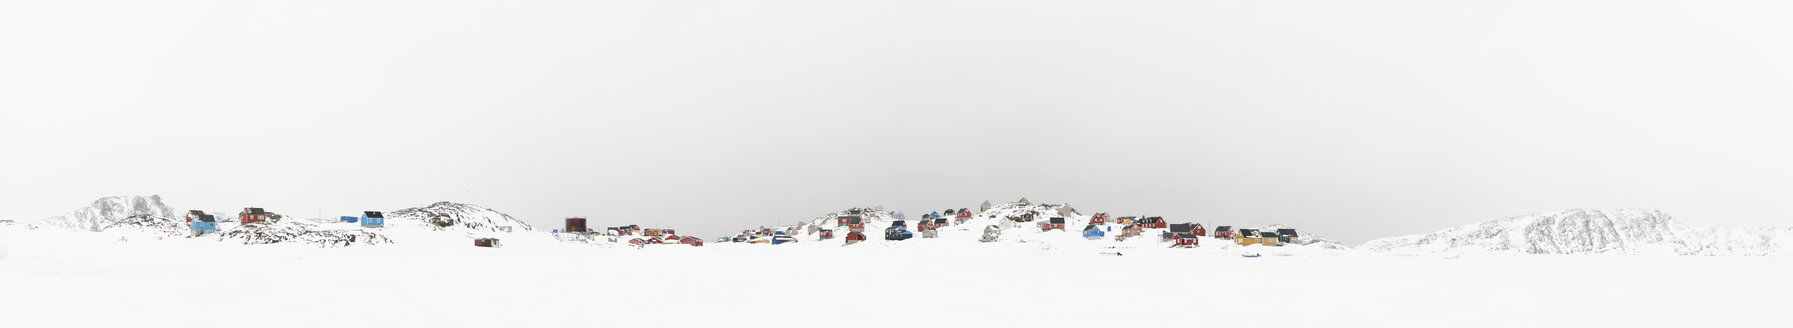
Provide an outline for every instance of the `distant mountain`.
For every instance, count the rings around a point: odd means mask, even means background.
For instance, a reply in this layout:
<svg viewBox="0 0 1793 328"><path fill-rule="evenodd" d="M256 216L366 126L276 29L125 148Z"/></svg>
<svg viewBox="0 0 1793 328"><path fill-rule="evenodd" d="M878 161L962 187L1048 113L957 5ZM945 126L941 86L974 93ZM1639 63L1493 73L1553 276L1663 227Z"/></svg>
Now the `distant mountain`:
<svg viewBox="0 0 1793 328"><path fill-rule="evenodd" d="M1378 252L1445 253L1485 252L1539 254L1620 254L1643 255L1765 255L1788 252L1793 230L1718 227L1696 228L1686 227L1660 211L1635 209L1617 210L1572 209L1563 211L1528 215L1494 220L1442 230L1434 233L1379 239L1367 242L1358 248Z"/></svg>
<svg viewBox="0 0 1793 328"><path fill-rule="evenodd" d="M533 227L507 214L475 205L443 201L424 206L397 210L386 213L387 225L418 225L426 227L442 227L448 229L470 229L484 231L501 231L501 227L507 227L514 232L534 231Z"/></svg>
<svg viewBox="0 0 1793 328"><path fill-rule="evenodd" d="M44 226L91 231L100 231L122 220L136 216L168 218L176 218L176 212L163 203L160 195L148 196L118 196L102 198L87 206L62 215L44 219L40 222Z"/></svg>

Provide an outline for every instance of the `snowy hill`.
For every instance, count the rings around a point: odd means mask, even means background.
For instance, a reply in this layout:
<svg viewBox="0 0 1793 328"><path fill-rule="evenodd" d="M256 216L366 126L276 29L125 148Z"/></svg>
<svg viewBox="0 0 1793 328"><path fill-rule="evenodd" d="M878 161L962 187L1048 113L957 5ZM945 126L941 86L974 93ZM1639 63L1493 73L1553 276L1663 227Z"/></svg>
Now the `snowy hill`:
<svg viewBox="0 0 1793 328"><path fill-rule="evenodd" d="M182 236L190 232L184 218L175 218L152 215L135 215L116 221L100 229L101 232L144 233L163 237Z"/></svg>
<svg viewBox="0 0 1793 328"><path fill-rule="evenodd" d="M118 196L102 198L95 201L90 205L62 215L43 219L40 223L44 226L91 231L101 231L122 220L136 216L144 216L168 218L175 218L177 212L165 205L159 195L149 196Z"/></svg>
<svg viewBox="0 0 1793 328"><path fill-rule="evenodd" d="M402 226L406 225L428 227L462 228L483 231L502 231L500 227L509 227L510 231L517 232L534 231L533 227L507 214L475 205L443 201L424 206L397 210L386 213L388 226Z"/></svg>
<svg viewBox="0 0 1793 328"><path fill-rule="evenodd" d="M362 229L352 224L322 224L293 219L286 219L244 224L227 229L217 234L219 240L224 241L239 240L245 245L287 243L314 244L321 247L334 247L360 245L372 245L392 243L391 239L383 234L366 229Z"/></svg>
<svg viewBox="0 0 1793 328"><path fill-rule="evenodd" d="M1535 214L1494 220L1442 230L1435 233L1379 239L1366 242L1360 249L1381 252L1434 253L1485 252L1539 254L1620 254L1643 255L1764 255L1788 252L1789 229L1758 229L1721 227L1691 228L1682 225L1667 214L1652 210L1598 210L1575 209L1556 212Z"/></svg>
<svg viewBox="0 0 1793 328"><path fill-rule="evenodd" d="M1033 222L1053 217L1062 217L1071 218L1083 215L1067 204L1048 204L1034 203L1024 198L1016 202L997 204L975 216L977 218L997 219L1012 222ZM1088 219L1072 224L1081 227Z"/></svg>

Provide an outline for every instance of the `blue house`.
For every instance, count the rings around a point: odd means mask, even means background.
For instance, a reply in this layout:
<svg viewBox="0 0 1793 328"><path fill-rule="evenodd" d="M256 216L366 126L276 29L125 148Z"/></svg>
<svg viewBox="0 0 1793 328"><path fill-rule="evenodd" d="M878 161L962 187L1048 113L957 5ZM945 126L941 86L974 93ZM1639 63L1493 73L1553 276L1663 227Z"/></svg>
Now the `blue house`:
<svg viewBox="0 0 1793 328"><path fill-rule="evenodd" d="M364 211L364 214L360 219L362 227L383 227L385 218L383 217L383 213L376 211Z"/></svg>
<svg viewBox="0 0 1793 328"><path fill-rule="evenodd" d="M218 230L215 218L213 215L205 214L200 214L196 216L191 216L192 221L190 224L190 228L194 236L202 235L208 232L214 232Z"/></svg>
<svg viewBox="0 0 1793 328"><path fill-rule="evenodd" d="M891 226L885 230L885 239L888 240L898 240L897 241L909 239L913 237L913 233L909 231L903 226Z"/></svg>
<svg viewBox="0 0 1793 328"><path fill-rule="evenodd" d="M1095 225L1089 225L1084 229L1082 233L1083 237L1090 239L1099 239L1104 238L1105 234L1104 230Z"/></svg>
<svg viewBox="0 0 1793 328"><path fill-rule="evenodd" d="M776 236L771 239L771 244L776 245L788 243L795 243L799 241L796 238L788 236Z"/></svg>
<svg viewBox="0 0 1793 328"><path fill-rule="evenodd" d="M341 216L340 219L341 222L350 223L354 223L358 222L359 218L360 217L350 216Z"/></svg>

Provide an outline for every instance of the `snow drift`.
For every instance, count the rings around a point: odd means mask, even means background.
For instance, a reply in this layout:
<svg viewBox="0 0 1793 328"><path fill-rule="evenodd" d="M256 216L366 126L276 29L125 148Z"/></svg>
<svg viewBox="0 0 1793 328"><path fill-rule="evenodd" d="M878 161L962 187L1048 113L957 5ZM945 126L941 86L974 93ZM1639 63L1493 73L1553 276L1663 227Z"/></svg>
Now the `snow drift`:
<svg viewBox="0 0 1793 328"><path fill-rule="evenodd" d="M1787 252L1788 229L1761 229L1722 227L1688 228L1661 211L1635 209L1605 210L1572 209L1563 211L1520 216L1494 220L1442 230L1434 233L1378 239L1366 242L1359 249L1380 252L1428 253L1452 253L1473 252L1546 254L1707 255L1764 255Z"/></svg>

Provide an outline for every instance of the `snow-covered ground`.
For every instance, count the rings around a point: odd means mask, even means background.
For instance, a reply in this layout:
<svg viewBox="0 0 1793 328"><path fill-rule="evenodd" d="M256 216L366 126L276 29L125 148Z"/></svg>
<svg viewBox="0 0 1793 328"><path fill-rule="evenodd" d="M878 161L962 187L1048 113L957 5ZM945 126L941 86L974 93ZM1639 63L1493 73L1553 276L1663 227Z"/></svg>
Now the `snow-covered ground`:
<svg viewBox="0 0 1793 328"><path fill-rule="evenodd" d="M0 261L0 327L515 327L643 325L760 327L867 326L1042 327L1214 326L1601 327L1774 326L1788 323L1784 297L1793 294L1793 258L1772 256L1713 257L1685 256L1523 255L1452 258L1399 256L1308 247L1223 247L1217 241L1196 249L1167 249L1143 244L1117 248L1052 246L1074 241L1076 232L1035 234L1028 242L976 243L974 239L919 239L841 246L827 241L765 246L714 242L703 247L661 245L641 249L558 242L547 233L480 233L504 238L502 248L476 248L459 232L386 230L397 243L328 249L306 244L241 245L207 238L118 241L115 236L70 230L33 230L0 226L0 242L10 253ZM1258 258L1242 258L1244 251L1264 254Z"/></svg>

